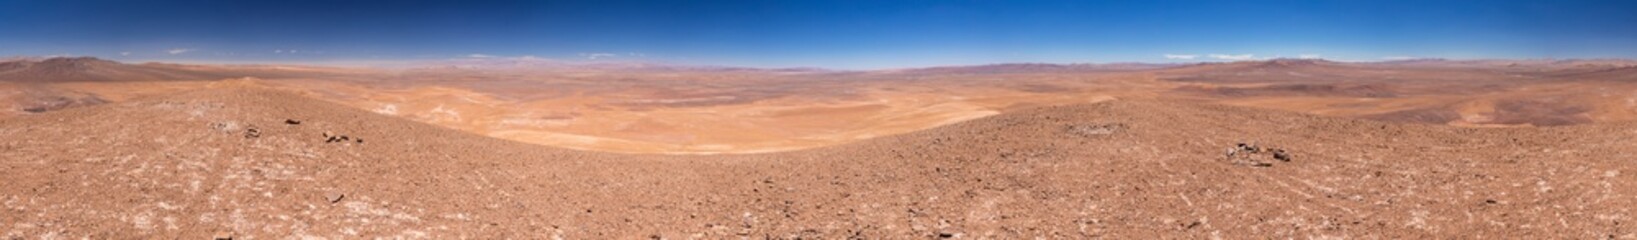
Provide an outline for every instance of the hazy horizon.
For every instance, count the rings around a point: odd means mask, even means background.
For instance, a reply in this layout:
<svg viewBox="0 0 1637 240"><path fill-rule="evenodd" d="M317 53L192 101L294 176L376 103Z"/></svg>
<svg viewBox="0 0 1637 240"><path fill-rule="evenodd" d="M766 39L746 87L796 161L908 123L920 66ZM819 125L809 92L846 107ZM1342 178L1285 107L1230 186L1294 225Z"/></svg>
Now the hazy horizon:
<svg viewBox="0 0 1637 240"><path fill-rule="evenodd" d="M382 68L388 69L439 66L479 65L485 63L521 62L556 63L571 65L612 64L650 64L660 66L740 68L761 69L815 69L845 71L866 71L955 67L969 67L1018 64L1087 65L1145 64L1158 65L1185 65L1215 63L1256 62L1276 60L1317 60L1346 63L1381 63L1405 61L1422 61L1429 60L1458 62L1463 61L1628 61L1637 62L1637 58L1455 58L1423 57L1396 59L1351 60L1343 59L1288 57L1276 57L1240 60L1200 59L1189 61L1120 61L1098 62L997 62L938 65L903 66L875 68L843 68L812 66L755 66L674 62L654 60L602 60L541 58L532 56L514 57L456 58L434 59L370 60L329 59L311 60L219 60L125 59L84 55L52 55L38 56L16 55L14 56L0 56L0 61L27 59L76 58L87 57L130 64L155 63L199 65L274 65L297 66Z"/></svg>

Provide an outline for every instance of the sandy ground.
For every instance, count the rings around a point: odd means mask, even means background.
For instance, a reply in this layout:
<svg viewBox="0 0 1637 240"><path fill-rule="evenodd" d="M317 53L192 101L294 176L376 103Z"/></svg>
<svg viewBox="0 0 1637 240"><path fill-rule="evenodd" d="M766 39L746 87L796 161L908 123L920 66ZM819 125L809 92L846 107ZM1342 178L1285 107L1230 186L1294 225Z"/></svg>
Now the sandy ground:
<svg viewBox="0 0 1637 240"><path fill-rule="evenodd" d="M0 119L0 237L32 239L77 238L203 238L214 235L245 239L278 238L537 238L592 239L849 238L1519 238L1637 239L1633 208L1637 203L1637 142L1637 124L1611 123L1535 128L1475 128L1391 123L1176 101L1124 100L1019 109L924 130L802 150L759 154L691 156L589 152L495 139L289 93L252 87L223 87Z"/></svg>
<svg viewBox="0 0 1637 240"><path fill-rule="evenodd" d="M296 91L304 95L375 112L504 139L572 149L629 153L698 154L775 152L829 146L921 130L1018 109L1099 102L1113 99L1190 101L1284 110L1339 117L1471 127L1517 127L1573 125L1637 120L1637 64L1627 61L1430 61L1374 63L1342 63L1317 60L1279 60L1168 66L1136 67L1020 64L854 72L738 69L466 68L422 68L403 70L335 69L268 66L203 66L111 63L82 60L34 64L30 67L51 70L0 71L0 89L0 118L222 86L254 85ZM168 76L202 78L195 81L154 80ZM255 76L259 78L219 80L218 76ZM102 75L74 74L85 66ZM143 81L113 81L121 74ZM39 81L56 76L63 81Z"/></svg>

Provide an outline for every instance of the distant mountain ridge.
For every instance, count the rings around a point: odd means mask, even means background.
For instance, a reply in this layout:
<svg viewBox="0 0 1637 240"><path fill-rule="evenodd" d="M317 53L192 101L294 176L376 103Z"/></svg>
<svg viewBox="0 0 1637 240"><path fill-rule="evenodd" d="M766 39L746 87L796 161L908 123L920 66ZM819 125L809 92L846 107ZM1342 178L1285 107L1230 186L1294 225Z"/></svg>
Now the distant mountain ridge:
<svg viewBox="0 0 1637 240"><path fill-rule="evenodd" d="M71 58L52 58L41 60L23 60L0 63L0 81L25 82L76 82L93 81L97 82L114 81L194 80L210 80L231 77L231 74L216 73L184 69L156 64L126 64L118 62L90 57L73 57Z"/></svg>
<svg viewBox="0 0 1637 240"><path fill-rule="evenodd" d="M1116 71L1131 70L1150 70L1182 66L1186 64L1140 63L1117 63L1095 64L1084 63L1068 64L1040 63L1002 63L993 64L962 66L950 66L915 68L896 70L885 70L891 72L918 73L932 73L949 74L953 73L964 74L1020 73L1026 73L1037 72L1041 73L1056 72Z"/></svg>
<svg viewBox="0 0 1637 240"><path fill-rule="evenodd" d="M222 66L155 63L129 64L92 57L57 57L44 59L30 58L20 58L7 61L0 61L0 82L44 83L49 82L94 82L214 80L246 77L275 78L309 76L326 73L319 71L293 70L288 68L245 66Z"/></svg>

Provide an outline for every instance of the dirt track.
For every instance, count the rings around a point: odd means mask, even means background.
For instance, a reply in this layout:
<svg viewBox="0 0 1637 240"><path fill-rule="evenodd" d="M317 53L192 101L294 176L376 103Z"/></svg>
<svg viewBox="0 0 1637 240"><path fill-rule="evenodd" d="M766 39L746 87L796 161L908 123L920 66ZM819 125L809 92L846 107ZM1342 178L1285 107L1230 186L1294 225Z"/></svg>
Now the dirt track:
<svg viewBox="0 0 1637 240"><path fill-rule="evenodd" d="M917 132L807 150L765 154L698 156L628 155L565 150L488 138L273 91L230 87L0 119L0 235L9 238L201 238L218 233L246 239L312 236L343 239L368 237L449 238L778 238L1093 238L1249 238L1637 238L1633 208L1637 203L1637 126L1619 123L1542 128L1477 129L1340 119L1256 109L1153 101L1123 101L1021 110ZM1291 161L1272 160L1268 152L1225 154L1239 142L1288 151ZM326 143L325 132L348 136L350 141Z"/></svg>

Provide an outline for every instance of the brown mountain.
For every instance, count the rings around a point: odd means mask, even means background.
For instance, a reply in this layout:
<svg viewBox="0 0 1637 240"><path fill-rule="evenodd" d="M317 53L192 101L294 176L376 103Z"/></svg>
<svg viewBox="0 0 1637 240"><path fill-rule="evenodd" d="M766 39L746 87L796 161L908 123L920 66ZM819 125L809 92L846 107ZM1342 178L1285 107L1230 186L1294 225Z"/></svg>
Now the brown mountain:
<svg viewBox="0 0 1637 240"><path fill-rule="evenodd" d="M1637 156L1637 125L1623 123L1544 128L1473 129L1340 119L1266 110L1173 102L1122 101L1021 110L917 132L807 150L766 154L683 156L596 153L558 149L482 137L279 92L235 87L200 91L0 119L0 231L5 238L201 238L212 234L237 238L319 237L345 239L379 237L424 238L867 238L1283 238L1636 238L1637 164L1626 160Z"/></svg>
<svg viewBox="0 0 1637 240"><path fill-rule="evenodd" d="M155 63L129 64L89 57L60 57L43 59L23 59L0 62L0 82L38 83L47 82L121 82L144 81L195 80L213 80L249 77L268 78L312 77L317 76L333 76L338 74L320 69L302 69L283 67L261 66L210 66Z"/></svg>
<svg viewBox="0 0 1637 240"><path fill-rule="evenodd" d="M1027 73L1057 73L1135 71L1161 69L1178 66L1173 64L1125 63L1087 64L1060 64L1038 63L1007 63L1001 64L917 68L897 70L886 70L882 72L888 72L910 74L1004 74Z"/></svg>
<svg viewBox="0 0 1637 240"><path fill-rule="evenodd" d="M1592 68L1579 71L1565 71L1560 77L1566 78L1625 83L1637 83L1637 66L1626 66L1628 67L1605 68Z"/></svg>
<svg viewBox="0 0 1637 240"><path fill-rule="evenodd" d="M158 65L134 65L87 57L77 57L75 58L53 58L35 61L29 60L24 60L0 63L0 81L25 82L68 82L91 81L143 81L166 80L212 80L233 77L229 75L183 69Z"/></svg>

